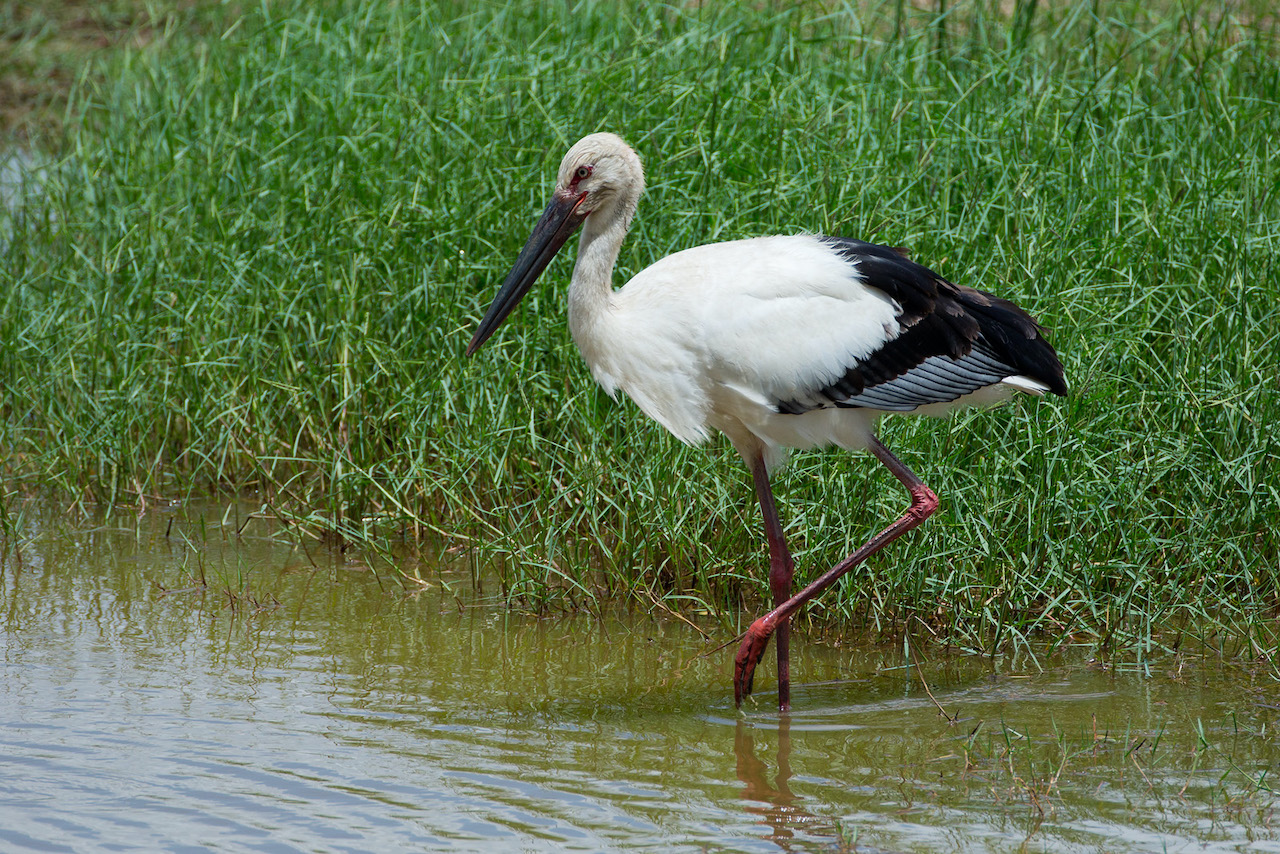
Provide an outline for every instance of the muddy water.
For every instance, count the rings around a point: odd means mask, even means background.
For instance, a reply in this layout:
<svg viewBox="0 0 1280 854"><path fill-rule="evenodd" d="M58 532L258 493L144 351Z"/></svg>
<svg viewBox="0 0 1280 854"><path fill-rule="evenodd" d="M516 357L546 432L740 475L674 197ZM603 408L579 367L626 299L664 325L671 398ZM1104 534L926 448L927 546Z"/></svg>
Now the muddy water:
<svg viewBox="0 0 1280 854"><path fill-rule="evenodd" d="M414 594L322 550L300 551L272 541L255 521L236 539L237 519L204 513L162 512L104 526L28 511L20 557L7 556L0 585L0 851L762 851L1032 851L1280 850L1272 784L1280 758L1276 727L1280 692L1270 672L1173 657L1134 671L1101 668L1085 660L1040 662L954 657L915 670L903 650L850 650L797 639L795 714L779 720L767 692L742 716L731 707L728 652L704 657L708 644L684 623L644 615L542 619L506 613L463 574L446 573Z"/></svg>

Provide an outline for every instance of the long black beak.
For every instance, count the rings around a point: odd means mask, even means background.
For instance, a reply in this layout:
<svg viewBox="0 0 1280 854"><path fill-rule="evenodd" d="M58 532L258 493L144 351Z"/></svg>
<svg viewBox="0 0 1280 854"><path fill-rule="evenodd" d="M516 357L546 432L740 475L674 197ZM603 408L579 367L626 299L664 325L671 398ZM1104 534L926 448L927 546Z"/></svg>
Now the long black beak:
<svg viewBox="0 0 1280 854"><path fill-rule="evenodd" d="M526 294L565 242L582 223L586 215L577 210L586 195L557 190L534 228L530 237L480 323L466 350L467 357L473 355L497 329Z"/></svg>

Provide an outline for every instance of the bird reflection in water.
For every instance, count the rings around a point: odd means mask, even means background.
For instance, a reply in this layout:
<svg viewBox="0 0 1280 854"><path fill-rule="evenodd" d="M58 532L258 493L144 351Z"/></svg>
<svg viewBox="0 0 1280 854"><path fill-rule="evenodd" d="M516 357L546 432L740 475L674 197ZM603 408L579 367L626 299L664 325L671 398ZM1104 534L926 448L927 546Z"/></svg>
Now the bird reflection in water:
<svg viewBox="0 0 1280 854"><path fill-rule="evenodd" d="M747 803L746 812L760 817L771 829L770 839L784 851L790 851L796 825L810 825L817 817L797 805L802 799L790 790L789 781L792 775L790 763L791 746L790 723L785 715L778 720L777 772L771 784L768 778L770 766L755 755L753 726L743 720L738 720L734 743L737 777L745 785L740 796Z"/></svg>

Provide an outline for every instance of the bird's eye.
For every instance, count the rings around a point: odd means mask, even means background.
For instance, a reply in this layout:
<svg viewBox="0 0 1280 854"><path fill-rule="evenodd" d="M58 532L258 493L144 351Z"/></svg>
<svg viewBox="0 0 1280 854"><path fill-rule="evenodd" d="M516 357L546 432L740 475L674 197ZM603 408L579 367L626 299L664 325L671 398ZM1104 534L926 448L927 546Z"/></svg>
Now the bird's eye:
<svg viewBox="0 0 1280 854"><path fill-rule="evenodd" d="M576 171L575 175L579 180L589 177L592 173L592 167L588 166L580 166Z"/></svg>

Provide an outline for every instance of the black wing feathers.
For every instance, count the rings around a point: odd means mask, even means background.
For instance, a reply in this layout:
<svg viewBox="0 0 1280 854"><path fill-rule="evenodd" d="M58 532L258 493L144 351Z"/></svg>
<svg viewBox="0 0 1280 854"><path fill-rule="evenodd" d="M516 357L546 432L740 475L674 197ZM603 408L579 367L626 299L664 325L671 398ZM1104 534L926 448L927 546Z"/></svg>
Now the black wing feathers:
<svg viewBox="0 0 1280 854"><path fill-rule="evenodd" d="M1041 382L1057 395L1067 393L1063 368L1036 321L1014 303L978 290L953 284L927 268L908 259L904 250L850 239L824 236L823 240L856 267L863 283L890 296L902 310L898 316L899 334L859 362L848 367L842 377L800 400L779 401L779 412L796 414L823 406L880 408L892 411L909 411L924 404L950 401L1011 376L1024 375Z"/></svg>

